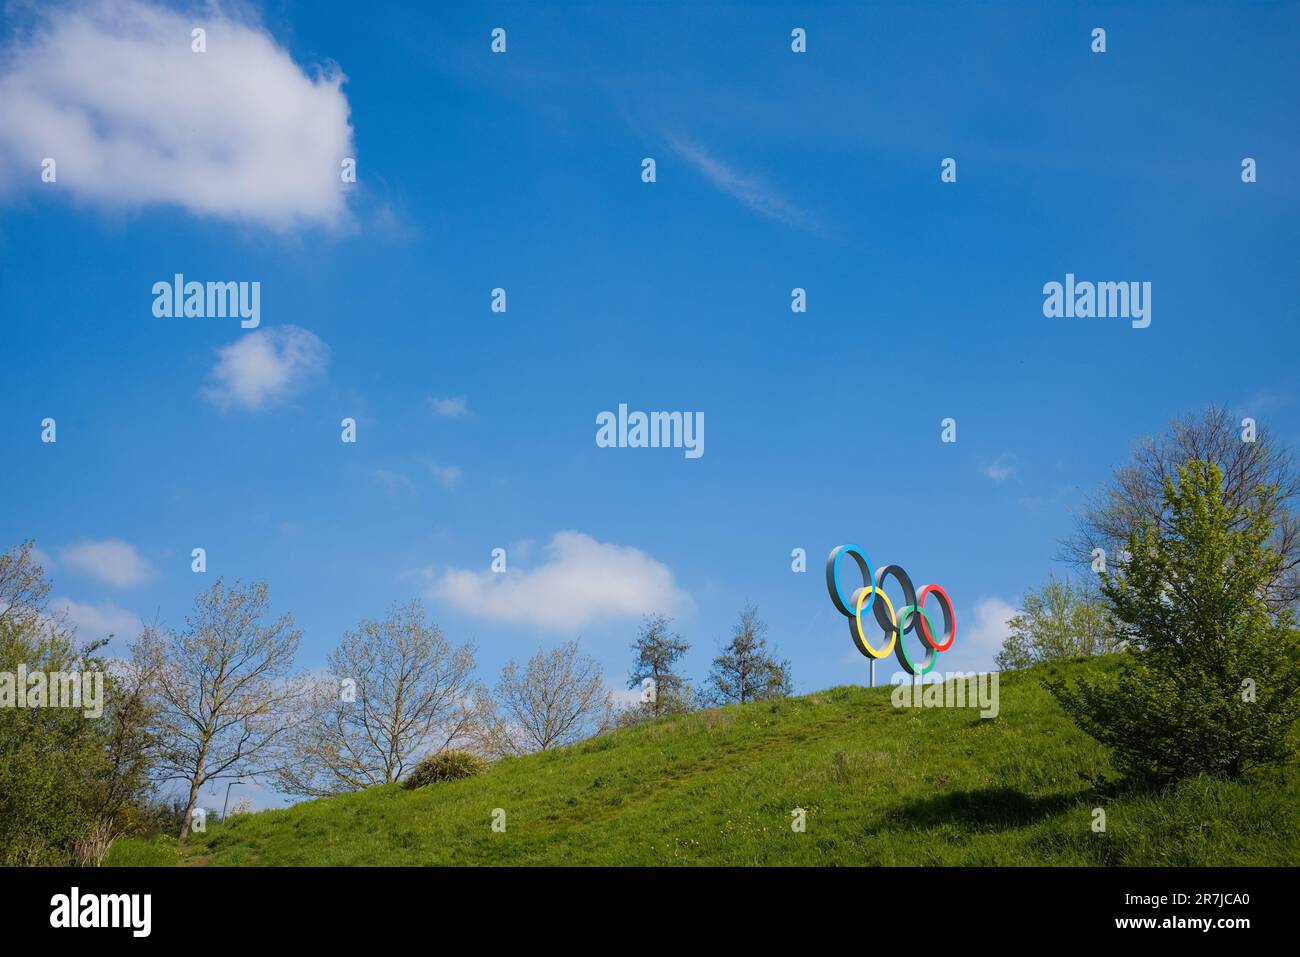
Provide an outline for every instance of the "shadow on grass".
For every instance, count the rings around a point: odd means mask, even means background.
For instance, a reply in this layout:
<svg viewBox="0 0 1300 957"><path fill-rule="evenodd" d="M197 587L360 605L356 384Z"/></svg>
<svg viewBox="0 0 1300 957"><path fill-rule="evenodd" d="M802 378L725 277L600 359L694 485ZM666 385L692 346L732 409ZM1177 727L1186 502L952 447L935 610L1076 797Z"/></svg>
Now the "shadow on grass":
<svg viewBox="0 0 1300 957"><path fill-rule="evenodd" d="M1086 790L1035 797L1010 788L988 788L942 794L906 804L890 815L890 826L913 829L950 825L980 830L1023 827L1053 816L1079 804L1090 792Z"/></svg>

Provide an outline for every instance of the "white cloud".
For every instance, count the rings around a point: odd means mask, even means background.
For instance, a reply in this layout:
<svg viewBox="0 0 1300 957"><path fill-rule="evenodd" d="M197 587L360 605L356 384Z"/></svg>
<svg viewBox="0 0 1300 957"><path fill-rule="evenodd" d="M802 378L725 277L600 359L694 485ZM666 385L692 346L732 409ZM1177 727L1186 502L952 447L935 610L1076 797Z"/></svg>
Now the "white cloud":
<svg viewBox="0 0 1300 957"><path fill-rule="evenodd" d="M768 218L805 229L812 229L817 226L809 214L779 194L757 177L738 171L696 144L674 136L670 141L671 147L716 187L741 202L754 211Z"/></svg>
<svg viewBox="0 0 1300 957"><path fill-rule="evenodd" d="M433 477L448 491L454 491L459 485L463 477L462 470L456 466L442 466L428 462L427 467Z"/></svg>
<svg viewBox="0 0 1300 957"><path fill-rule="evenodd" d="M86 541L60 548L58 554L62 565L116 587L123 588L141 584L153 577L153 569L133 545L121 540L112 539L100 541Z"/></svg>
<svg viewBox="0 0 1300 957"><path fill-rule="evenodd" d="M213 383L202 390L203 395L222 409L237 408L253 411L283 401L306 388L328 365L329 348L313 333L295 326L285 326L279 328L242 334L236 342L219 350L217 362L211 373Z"/></svg>
<svg viewBox="0 0 1300 957"><path fill-rule="evenodd" d="M510 543L507 547L508 554L514 561L526 561L530 558L537 543L534 539L521 539Z"/></svg>
<svg viewBox="0 0 1300 957"><path fill-rule="evenodd" d="M994 655L1001 649L1004 640L1011 633L1007 621L1018 612L1008 602L996 597L981 598L959 626L958 636L963 660L976 660L981 668L991 668Z"/></svg>
<svg viewBox="0 0 1300 957"><path fill-rule="evenodd" d="M464 614L493 621L525 624L562 631L573 631L600 619L635 618L649 612L675 614L691 605L690 596L676 586L671 570L638 548L602 543L578 531L557 532L545 548L546 562L526 572L511 567L506 573L450 569L432 587L431 596L446 602Z"/></svg>
<svg viewBox="0 0 1300 957"><path fill-rule="evenodd" d="M135 614L112 603L92 604L75 602L67 598L58 598L51 602L50 609L56 616L64 618L75 627L79 638L84 641L96 640L111 635L119 639L135 639L143 629L143 623Z"/></svg>
<svg viewBox="0 0 1300 957"><path fill-rule="evenodd" d="M983 468L983 473L992 480L1000 482L1015 474L1018 461L1014 455L1004 454L993 462Z"/></svg>
<svg viewBox="0 0 1300 957"><path fill-rule="evenodd" d="M641 703L643 692L640 687L629 689L619 687L608 689L616 707L635 707Z"/></svg>
<svg viewBox="0 0 1300 957"><path fill-rule="evenodd" d="M333 65L309 77L262 27L226 16L215 4L192 16L133 0L100 0L79 8L61 5L50 10L32 34L0 52L0 153L0 180L63 192L106 208L134 208L157 204L177 205L196 215L252 221L281 230L301 223L340 224L347 215L339 162L355 154L347 100L340 87L346 79ZM57 187L41 185L41 162L48 156L57 161ZM206 28L207 52L191 52L191 29Z"/></svg>
<svg viewBox="0 0 1300 957"><path fill-rule="evenodd" d="M469 411L466 397L461 396L457 397L433 397L428 400L431 409L435 415L445 418L464 418L469 415Z"/></svg>

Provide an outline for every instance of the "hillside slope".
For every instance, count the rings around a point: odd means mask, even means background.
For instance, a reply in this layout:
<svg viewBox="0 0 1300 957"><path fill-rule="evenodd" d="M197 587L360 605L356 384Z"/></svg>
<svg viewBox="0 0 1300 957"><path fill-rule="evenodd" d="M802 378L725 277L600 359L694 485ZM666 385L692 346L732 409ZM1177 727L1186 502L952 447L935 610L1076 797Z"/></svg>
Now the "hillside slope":
<svg viewBox="0 0 1300 957"><path fill-rule="evenodd" d="M558 751L498 762L484 776L408 792L397 785L235 818L178 847L171 841L119 840L108 864L288 865L583 864L845 865L864 864L1046 864L1191 865L1300 863L1300 788L1295 767L1235 784L1196 778L1163 795L1117 790L1102 749L1072 726L1038 681L1045 674L1107 665L1091 662L1040 667L1002 676L1000 715L984 721L974 709L895 709L888 688L843 687L795 699L711 710L607 735ZM493 833L490 824L494 807L506 810L506 833ZM793 808L807 811L806 833L791 831ZM1106 833L1091 829L1096 806L1106 810Z"/></svg>

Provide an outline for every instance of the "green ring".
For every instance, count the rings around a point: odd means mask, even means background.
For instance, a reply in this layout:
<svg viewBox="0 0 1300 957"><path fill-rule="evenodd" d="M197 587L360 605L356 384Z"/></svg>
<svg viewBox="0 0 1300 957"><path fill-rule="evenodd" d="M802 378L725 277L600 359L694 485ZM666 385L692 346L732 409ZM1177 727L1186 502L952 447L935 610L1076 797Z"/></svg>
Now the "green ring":
<svg viewBox="0 0 1300 957"><path fill-rule="evenodd" d="M935 634L933 621L925 610L915 605L906 605L899 611L897 627L898 633L898 644L897 649L903 658L910 673L924 675L932 669L937 660L937 651L932 647L928 649L929 663L918 673L915 666L905 648L904 633L910 616L919 613L925 620L929 628L931 635Z"/></svg>

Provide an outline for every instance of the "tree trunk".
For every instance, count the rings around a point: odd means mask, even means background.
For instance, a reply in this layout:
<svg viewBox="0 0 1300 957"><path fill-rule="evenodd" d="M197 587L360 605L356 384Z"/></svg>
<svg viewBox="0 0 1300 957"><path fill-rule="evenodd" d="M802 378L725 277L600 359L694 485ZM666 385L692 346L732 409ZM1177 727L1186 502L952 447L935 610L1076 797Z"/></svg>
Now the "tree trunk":
<svg viewBox="0 0 1300 957"><path fill-rule="evenodd" d="M191 817L197 801L199 777L197 773L192 780L187 804L179 837L180 840L184 840L190 831Z"/></svg>
<svg viewBox="0 0 1300 957"><path fill-rule="evenodd" d="M208 746L206 739L202 747L191 782L188 800L179 839L184 840L190 831L192 813L197 802L197 798L203 774Z"/></svg>

